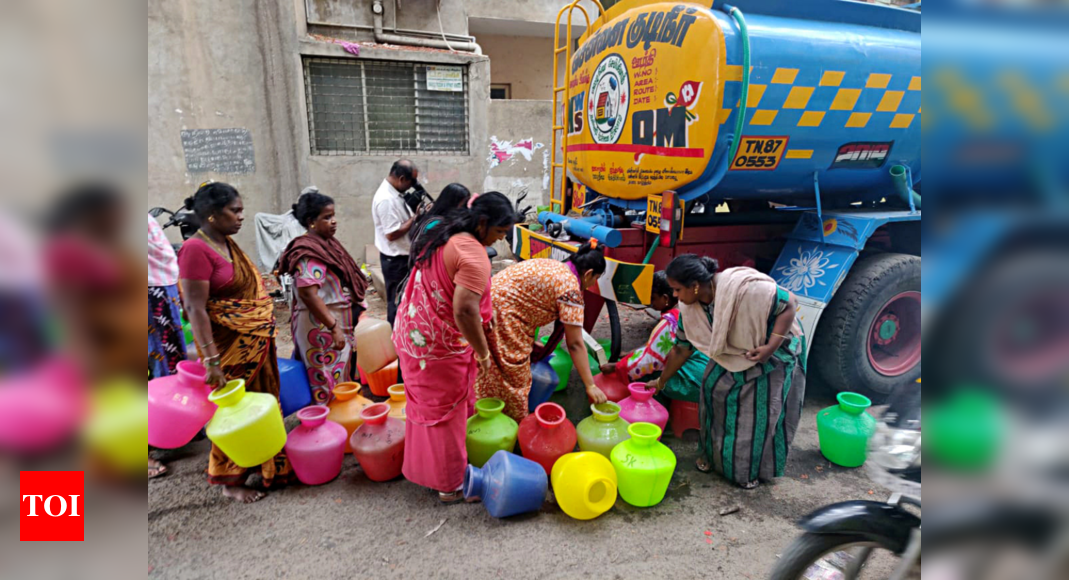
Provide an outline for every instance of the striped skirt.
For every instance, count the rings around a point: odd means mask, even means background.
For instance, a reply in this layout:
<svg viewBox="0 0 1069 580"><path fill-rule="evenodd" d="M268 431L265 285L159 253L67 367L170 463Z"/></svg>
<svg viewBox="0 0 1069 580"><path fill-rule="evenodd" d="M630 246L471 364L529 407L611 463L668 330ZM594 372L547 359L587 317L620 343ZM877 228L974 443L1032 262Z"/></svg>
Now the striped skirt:
<svg viewBox="0 0 1069 580"><path fill-rule="evenodd" d="M799 422L805 393L805 342L803 337L793 336L765 363L742 372L729 372L712 360L707 367L699 402L701 427L700 450L714 470L741 486L754 481L767 481L783 475L789 450Z"/></svg>

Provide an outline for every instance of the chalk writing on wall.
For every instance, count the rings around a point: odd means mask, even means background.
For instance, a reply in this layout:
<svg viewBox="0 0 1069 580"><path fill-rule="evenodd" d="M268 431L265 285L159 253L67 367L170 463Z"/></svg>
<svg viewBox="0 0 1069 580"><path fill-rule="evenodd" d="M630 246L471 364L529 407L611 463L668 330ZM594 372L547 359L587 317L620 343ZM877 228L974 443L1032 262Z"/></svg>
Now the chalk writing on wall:
<svg viewBox="0 0 1069 580"><path fill-rule="evenodd" d="M254 150L251 134L247 128L222 128L220 129L197 129L181 131L181 138L187 169L191 173L217 172L222 173L251 173L255 171Z"/></svg>

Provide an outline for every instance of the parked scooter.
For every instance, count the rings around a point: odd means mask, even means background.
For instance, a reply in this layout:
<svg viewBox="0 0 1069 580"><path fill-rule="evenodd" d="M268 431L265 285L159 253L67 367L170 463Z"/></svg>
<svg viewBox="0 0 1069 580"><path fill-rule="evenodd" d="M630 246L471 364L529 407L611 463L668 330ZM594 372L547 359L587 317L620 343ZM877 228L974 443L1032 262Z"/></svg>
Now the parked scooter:
<svg viewBox="0 0 1069 580"><path fill-rule="evenodd" d="M170 218L161 226L164 230L175 226L179 227L183 241L190 239L198 230L200 226L200 221L192 210L187 209L183 207L175 211L169 210L163 207L154 207L149 210L149 214L154 218L158 218L162 215L167 214ZM174 244L176 252L182 244Z"/></svg>
<svg viewBox="0 0 1069 580"><path fill-rule="evenodd" d="M820 509L804 518L799 525L806 531L786 549L771 575L771 580L855 579L877 577L899 580L920 578L921 550L921 518L913 512L921 508L921 384L909 384L892 392L887 409L878 420L877 429L870 442L866 470L872 480L891 490L893 494L886 503L871 501L851 501L834 504ZM877 550L888 550L898 559L890 575L874 576L861 575L863 570L877 554Z"/></svg>
<svg viewBox="0 0 1069 580"><path fill-rule="evenodd" d="M933 577L975 580L1000 580L1007 578L1050 580L1069 578L1069 506L1064 489L1069 479L1069 452L1065 445L1069 411L1062 400L1050 400L1047 408L1024 415L1006 464L983 475L990 485L970 492L951 481L954 499L930 505L925 545ZM890 580L919 579L921 571L921 473L920 384L900 388L894 392L870 442L866 470L873 481L894 492L888 502L850 501L823 507L799 522L805 532L786 549L771 575L771 580L841 580L871 579ZM973 472L967 479L982 479Z"/></svg>

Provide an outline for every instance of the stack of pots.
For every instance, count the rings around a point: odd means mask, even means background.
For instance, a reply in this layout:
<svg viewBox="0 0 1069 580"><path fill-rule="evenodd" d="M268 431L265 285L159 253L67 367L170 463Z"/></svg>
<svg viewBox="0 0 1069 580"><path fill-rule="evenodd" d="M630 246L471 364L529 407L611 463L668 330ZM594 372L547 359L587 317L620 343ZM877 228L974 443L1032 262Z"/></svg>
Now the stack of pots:
<svg viewBox="0 0 1069 580"><path fill-rule="evenodd" d="M366 318L359 321L354 331L354 336L357 347L357 364L361 375L367 383L373 395L384 397L389 395L387 389L397 382L397 357L391 336L393 331L387 322L379 319Z"/></svg>

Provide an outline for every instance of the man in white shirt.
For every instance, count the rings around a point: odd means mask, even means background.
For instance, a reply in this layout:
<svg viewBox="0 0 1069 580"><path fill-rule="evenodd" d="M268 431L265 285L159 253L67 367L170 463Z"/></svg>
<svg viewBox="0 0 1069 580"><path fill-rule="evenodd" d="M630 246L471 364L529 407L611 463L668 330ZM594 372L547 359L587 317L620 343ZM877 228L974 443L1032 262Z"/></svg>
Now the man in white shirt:
<svg viewBox="0 0 1069 580"><path fill-rule="evenodd" d="M396 304L398 287L408 273L408 262L410 247L408 233L413 224L415 216L403 199L402 194L416 184L418 179L418 169L410 160L402 159L394 163L387 178L382 182L374 196L372 210L375 229L375 244L380 254L382 271L386 289L386 298L388 309L388 321L392 326L396 313Z"/></svg>

